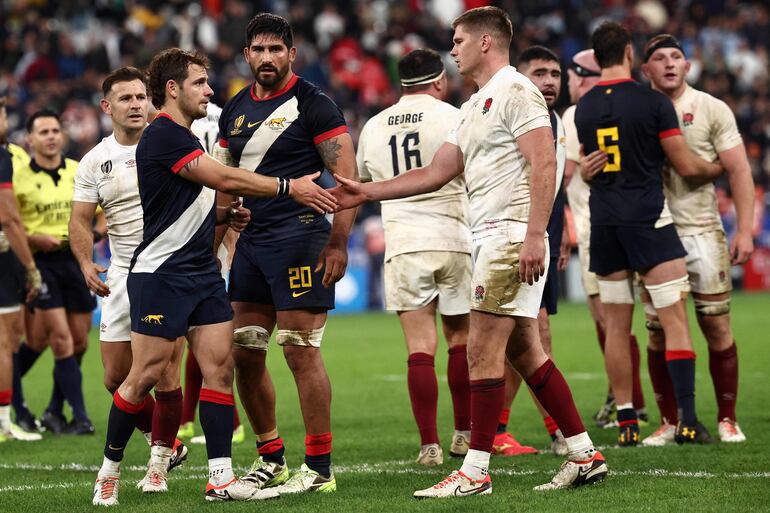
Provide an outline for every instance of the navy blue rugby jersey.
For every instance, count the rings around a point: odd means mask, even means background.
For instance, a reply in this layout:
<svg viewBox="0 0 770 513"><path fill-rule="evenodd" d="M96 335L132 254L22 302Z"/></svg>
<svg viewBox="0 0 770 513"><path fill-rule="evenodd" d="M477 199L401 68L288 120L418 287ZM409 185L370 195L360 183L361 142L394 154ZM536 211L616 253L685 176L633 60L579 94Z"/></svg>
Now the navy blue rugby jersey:
<svg viewBox="0 0 770 513"><path fill-rule="evenodd" d="M160 113L144 131L136 150L138 184L144 223L143 240L135 251L131 264L131 273L200 274L218 272L212 249L216 219L215 202L215 191L179 176L179 172L186 164L203 154L204 150L196 136L165 113Z"/></svg>
<svg viewBox="0 0 770 513"><path fill-rule="evenodd" d="M347 132L346 122L340 108L314 84L294 75L283 89L261 100L253 94L253 84L245 88L225 104L219 122L220 146L228 148L238 166L264 175L291 179L324 170L324 164L315 146L324 141ZM244 205L251 210L251 221L240 237L252 242L276 241L316 231L327 231L331 227L325 217L287 197L266 199L244 198ZM325 171L317 182L325 187L334 186L334 179Z"/></svg>
<svg viewBox="0 0 770 513"><path fill-rule="evenodd" d="M563 186L561 181L556 182L556 195L552 206L552 210L547 227L547 232L549 236L549 244L550 258L554 259L559 257L564 225L564 214L566 198ZM558 137L557 130L558 124L562 122L557 119L557 115L554 111L550 111L549 113L554 141L555 146L558 144Z"/></svg>
<svg viewBox="0 0 770 513"><path fill-rule="evenodd" d="M660 142L663 138L681 134L675 110L671 101L664 95L630 79L617 80L600 82L581 98L577 105L575 119L579 139L586 155L598 149L605 151L609 156L609 160L603 171L595 176L590 182L591 192L589 202L592 226L633 226L654 227L661 215L664 205L662 173L664 162L666 157Z"/></svg>

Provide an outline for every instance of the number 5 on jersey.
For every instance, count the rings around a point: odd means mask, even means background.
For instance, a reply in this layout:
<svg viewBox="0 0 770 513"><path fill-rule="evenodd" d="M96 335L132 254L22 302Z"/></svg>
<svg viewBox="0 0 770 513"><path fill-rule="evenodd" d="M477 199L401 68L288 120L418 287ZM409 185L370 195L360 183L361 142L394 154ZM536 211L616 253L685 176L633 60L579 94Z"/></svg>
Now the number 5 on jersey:
<svg viewBox="0 0 770 513"><path fill-rule="evenodd" d="M600 150L608 154L609 159L601 172L617 172L621 170L621 155L618 143L619 139L619 134L617 125L612 127L597 129L597 141Z"/></svg>

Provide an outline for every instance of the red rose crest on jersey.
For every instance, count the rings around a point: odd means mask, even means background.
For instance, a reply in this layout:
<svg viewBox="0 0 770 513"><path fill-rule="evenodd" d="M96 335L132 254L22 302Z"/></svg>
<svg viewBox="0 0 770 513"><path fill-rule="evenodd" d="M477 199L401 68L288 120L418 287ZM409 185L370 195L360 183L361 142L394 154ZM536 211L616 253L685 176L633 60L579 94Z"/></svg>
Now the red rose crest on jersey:
<svg viewBox="0 0 770 513"><path fill-rule="evenodd" d="M693 124L694 118L694 114L690 113L686 113L684 114L683 115L683 123L685 127L691 126Z"/></svg>
<svg viewBox="0 0 770 513"><path fill-rule="evenodd" d="M491 107L493 99L491 97L486 99L482 110L482 114L484 114L488 113L488 112Z"/></svg>
<svg viewBox="0 0 770 513"><path fill-rule="evenodd" d="M484 300L485 294L485 289L483 286L479 285L475 288L474 294L474 298L475 300L480 302Z"/></svg>

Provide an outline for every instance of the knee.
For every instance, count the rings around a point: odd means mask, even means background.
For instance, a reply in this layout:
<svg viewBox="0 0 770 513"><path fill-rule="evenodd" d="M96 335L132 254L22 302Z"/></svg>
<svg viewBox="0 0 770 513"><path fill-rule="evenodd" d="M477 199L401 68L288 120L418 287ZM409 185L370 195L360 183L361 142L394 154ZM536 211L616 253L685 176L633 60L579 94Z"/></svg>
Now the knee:
<svg viewBox="0 0 770 513"><path fill-rule="evenodd" d="M126 378L126 373L121 372L116 369L105 368L104 380L103 380L105 388L112 394L116 393L115 392Z"/></svg>
<svg viewBox="0 0 770 513"><path fill-rule="evenodd" d="M48 340L55 358L59 359L71 356L74 352L73 341L70 335L63 331L54 331L49 334Z"/></svg>
<svg viewBox="0 0 770 513"><path fill-rule="evenodd" d="M160 377L155 387L158 391L171 391L180 388L180 372L169 365Z"/></svg>
<svg viewBox="0 0 770 513"><path fill-rule="evenodd" d="M284 346L284 353L287 364L292 373L295 374L301 373L309 369L311 369L320 358L320 353L318 349L310 347L290 346Z"/></svg>
<svg viewBox="0 0 770 513"><path fill-rule="evenodd" d="M266 350L250 349L233 349L232 354L235 368L239 373L243 372L258 371L264 369L267 352Z"/></svg>
<svg viewBox="0 0 770 513"><path fill-rule="evenodd" d="M698 320L704 335L710 348L719 350L727 347L732 344L732 335L727 315L713 316L702 316L698 315Z"/></svg>

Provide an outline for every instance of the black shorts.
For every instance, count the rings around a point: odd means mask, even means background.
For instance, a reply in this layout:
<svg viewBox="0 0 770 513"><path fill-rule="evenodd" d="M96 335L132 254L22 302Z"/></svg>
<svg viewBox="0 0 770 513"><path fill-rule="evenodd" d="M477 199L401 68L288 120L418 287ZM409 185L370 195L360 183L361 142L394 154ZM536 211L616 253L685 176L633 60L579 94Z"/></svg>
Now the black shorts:
<svg viewBox="0 0 770 513"><path fill-rule="evenodd" d="M222 323L232 320L233 314L226 292L225 283L220 274L214 273L195 275L184 275L153 273L131 273L127 277L127 289L130 305L131 331L150 336L162 337L171 340L186 335L190 327Z"/></svg>
<svg viewBox="0 0 770 513"><path fill-rule="evenodd" d="M554 258L550 258L549 267L546 277L546 281L542 298L540 308L545 308L548 315L555 315L557 312L557 305L559 293L558 257Z"/></svg>
<svg viewBox="0 0 770 513"><path fill-rule="evenodd" d="M25 275L25 269L14 253L10 250L0 254L0 309L16 307L24 303L26 282Z"/></svg>
<svg viewBox="0 0 770 513"><path fill-rule="evenodd" d="M590 240L590 263L589 270L600 276L605 276L617 271L630 270L637 272L643 272L661 263L683 257L687 254L676 231L674 224L670 224L660 228L646 227L606 226L592 226Z"/></svg>
<svg viewBox="0 0 770 513"><path fill-rule="evenodd" d="M79 266L71 252L68 248L53 252L39 252L34 255L35 262L41 274L42 282L40 293L30 304L32 308L44 310L63 307L67 312L78 313L87 313L93 311L97 305L95 297L88 288Z"/></svg>
<svg viewBox="0 0 770 513"><path fill-rule="evenodd" d="M324 231L311 233L305 236L271 243L257 245L240 238L237 244L231 268L229 280L229 294L231 301L254 303L274 306L276 311L303 309L334 309L335 289L334 285L327 288L322 285L323 267L318 273L314 272L321 252L328 241L329 233Z"/></svg>

